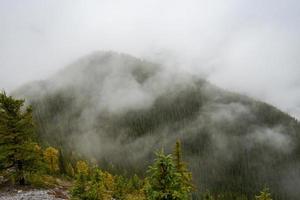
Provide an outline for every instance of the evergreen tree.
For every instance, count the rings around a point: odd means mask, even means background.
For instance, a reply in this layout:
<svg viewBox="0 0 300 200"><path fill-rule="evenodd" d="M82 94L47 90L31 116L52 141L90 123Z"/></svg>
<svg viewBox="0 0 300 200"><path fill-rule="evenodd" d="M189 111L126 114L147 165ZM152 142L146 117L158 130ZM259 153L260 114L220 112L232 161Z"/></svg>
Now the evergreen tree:
<svg viewBox="0 0 300 200"><path fill-rule="evenodd" d="M88 184L90 180L90 177L88 176L89 168L88 164L84 161L77 161L76 165L77 171L77 172L75 180L73 187L71 191L71 194L74 199L87 200L94 199L92 198L88 198L92 196L92 195L88 193L87 188Z"/></svg>
<svg viewBox="0 0 300 200"><path fill-rule="evenodd" d="M92 168L91 179L87 187L88 187L87 194L87 199L92 200L104 199L105 194L104 196L105 191L104 190L103 181L101 175L102 173L100 169L98 168L94 168L93 170Z"/></svg>
<svg viewBox="0 0 300 200"><path fill-rule="evenodd" d="M67 174L67 168L66 164L65 157L61 149L62 148L58 149L58 154L59 170L61 174Z"/></svg>
<svg viewBox="0 0 300 200"><path fill-rule="evenodd" d="M15 182L21 185L25 185L25 172L31 172L37 168L37 162L38 155L37 151L38 151L37 145L38 144L34 143L35 133L34 125L32 117L32 111L31 107L23 108L24 100L20 100L12 98L11 96L7 96L5 92L1 92L0 95L0 164L0 170L4 170L11 169L9 170L12 174Z"/></svg>
<svg viewBox="0 0 300 200"><path fill-rule="evenodd" d="M134 174L134 175L129 181L129 186L130 190L139 190L143 188L143 181L137 176L139 175Z"/></svg>
<svg viewBox="0 0 300 200"><path fill-rule="evenodd" d="M175 147L173 153L174 161L177 172L181 175L182 179L182 183L184 188L189 192L190 192L194 189L194 185L192 183L192 174L187 168L187 166L185 162L183 162L182 157L182 152L181 143L179 139L176 142Z"/></svg>
<svg viewBox="0 0 300 200"><path fill-rule="evenodd" d="M128 183L128 181L122 176L115 176L114 182L115 182L113 194L113 198L116 199L120 200L125 199L127 191Z"/></svg>
<svg viewBox="0 0 300 200"><path fill-rule="evenodd" d="M182 184L183 180L180 174L177 172L176 167L173 161L172 155L166 155L161 151L156 154L157 158L155 160L154 165L150 166L148 172L149 176L147 179L146 194L148 199L153 200L181 200L190 199L190 192L185 189L184 184Z"/></svg>
<svg viewBox="0 0 300 200"><path fill-rule="evenodd" d="M76 179L73 186L71 190L71 194L74 199L78 199L83 200L87 199L86 197L86 193L87 177L86 178L85 174L79 173L78 175L77 173Z"/></svg>
<svg viewBox="0 0 300 200"><path fill-rule="evenodd" d="M68 163L66 166L66 174L70 177L74 177L75 173L74 169L71 163Z"/></svg>
<svg viewBox="0 0 300 200"><path fill-rule="evenodd" d="M202 199L205 200L214 200L214 198L210 192L208 191L207 191L202 195Z"/></svg>
<svg viewBox="0 0 300 200"><path fill-rule="evenodd" d="M271 193L270 193L268 188L265 187L260 193L259 195L255 196L255 199L258 200L272 200Z"/></svg>

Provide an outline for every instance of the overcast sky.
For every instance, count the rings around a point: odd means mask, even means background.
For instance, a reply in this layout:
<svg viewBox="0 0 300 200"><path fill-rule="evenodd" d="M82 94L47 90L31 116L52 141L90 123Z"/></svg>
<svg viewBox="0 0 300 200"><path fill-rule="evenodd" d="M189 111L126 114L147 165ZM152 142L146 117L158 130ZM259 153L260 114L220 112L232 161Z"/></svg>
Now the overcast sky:
<svg viewBox="0 0 300 200"><path fill-rule="evenodd" d="M295 116L300 117L300 0L180 0L82 0L0 0L0 88L10 91L28 81L46 78L67 64L86 54L96 50L111 50L126 53L164 63L169 66L179 66L180 70L203 75L216 85L248 95L270 103Z"/></svg>

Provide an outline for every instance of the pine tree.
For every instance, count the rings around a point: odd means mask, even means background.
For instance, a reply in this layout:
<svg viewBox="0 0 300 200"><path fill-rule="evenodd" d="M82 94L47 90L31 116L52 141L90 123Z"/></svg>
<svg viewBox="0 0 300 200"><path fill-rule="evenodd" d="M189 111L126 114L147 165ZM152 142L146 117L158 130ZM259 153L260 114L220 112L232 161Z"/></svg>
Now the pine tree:
<svg viewBox="0 0 300 200"><path fill-rule="evenodd" d="M154 200L182 200L189 199L191 194L187 191L182 183L182 179L181 175L177 172L176 167L173 161L172 155L166 155L161 151L156 154L157 158L155 160L154 165L150 166L148 172L149 176L146 180L147 183L146 190L147 199Z"/></svg>
<svg viewBox="0 0 300 200"><path fill-rule="evenodd" d="M203 197L203 200L214 200L214 198L211 193L207 190L203 195L202 199Z"/></svg>
<svg viewBox="0 0 300 200"><path fill-rule="evenodd" d="M61 149L58 149L58 158L59 166L59 170L61 174L67 174L67 168L65 158L63 153Z"/></svg>
<svg viewBox="0 0 300 200"><path fill-rule="evenodd" d="M134 174L134 175L129 181L129 186L130 190L139 190L143 187L143 183L142 180L137 176L139 175Z"/></svg>
<svg viewBox="0 0 300 200"><path fill-rule="evenodd" d="M105 190L104 192L104 188L103 181L101 175L102 173L100 169L96 167L97 168L93 168L91 174L91 180L88 185L87 195L87 199L91 199L96 200L100 199L102 200L104 196Z"/></svg>
<svg viewBox="0 0 300 200"><path fill-rule="evenodd" d="M174 161L177 172L181 175L182 179L182 183L184 188L189 192L190 192L194 189L194 185L192 183L192 174L187 168L187 166L185 162L183 162L182 157L182 152L181 143L179 139L176 142L176 144L173 153Z"/></svg>
<svg viewBox="0 0 300 200"><path fill-rule="evenodd" d="M37 169L38 152L37 145L34 141L35 136L35 132L34 125L32 117L32 111L31 107L23 108L24 100L20 100L12 98L11 96L7 96L5 92L1 92L0 95L0 164L0 170L6 170L10 169L16 183L23 185L25 184L25 172L29 172L33 171Z"/></svg>
<svg viewBox="0 0 300 200"><path fill-rule="evenodd" d="M86 196L86 191L87 179L86 181L87 177L84 174L80 173L76 175L76 179L73 186L71 190L71 194L74 199L87 199Z"/></svg>
<svg viewBox="0 0 300 200"><path fill-rule="evenodd" d="M270 193L268 188L265 187L260 193L257 197L256 195L255 198L257 200L272 200L271 193Z"/></svg>
<svg viewBox="0 0 300 200"><path fill-rule="evenodd" d="M115 179L114 184L113 198L116 199L125 199L127 191L127 187L128 181L122 176L115 176L114 181Z"/></svg>
<svg viewBox="0 0 300 200"><path fill-rule="evenodd" d="M66 167L66 174L70 177L74 177L75 174L74 169L71 163L68 163Z"/></svg>
<svg viewBox="0 0 300 200"><path fill-rule="evenodd" d="M76 199L81 199L86 200L90 199L87 196L89 195L87 191L88 181L90 181L88 174L89 170L89 168L88 164L84 161L77 161L76 166L76 168L77 172L75 182L71 191L72 196Z"/></svg>

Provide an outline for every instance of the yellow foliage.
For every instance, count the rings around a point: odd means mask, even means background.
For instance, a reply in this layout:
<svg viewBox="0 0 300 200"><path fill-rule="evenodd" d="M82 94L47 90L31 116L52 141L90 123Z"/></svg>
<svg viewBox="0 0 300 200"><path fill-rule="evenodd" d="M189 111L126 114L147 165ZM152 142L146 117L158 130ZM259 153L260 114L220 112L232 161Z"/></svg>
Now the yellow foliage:
<svg viewBox="0 0 300 200"><path fill-rule="evenodd" d="M77 173L85 175L88 175L89 173L89 168L88 164L84 161L77 161L76 166Z"/></svg>
<svg viewBox="0 0 300 200"><path fill-rule="evenodd" d="M101 177L103 178L103 182L106 190L111 191L113 191L114 190L115 180L114 176L109 173L105 171L103 173L102 171Z"/></svg>
<svg viewBox="0 0 300 200"><path fill-rule="evenodd" d="M101 171L100 173L101 177L101 182L100 186L98 190L99 191L101 195L101 199L106 200L111 200L113 198L113 194L115 185L115 177L109 173L105 171Z"/></svg>
<svg viewBox="0 0 300 200"><path fill-rule="evenodd" d="M140 191L134 191L133 193L127 194L125 199L128 200L146 200L146 198L145 194L143 190L138 190Z"/></svg>
<svg viewBox="0 0 300 200"><path fill-rule="evenodd" d="M43 154L44 154L44 159L45 161L48 165L48 167L51 173L55 173L55 172L59 171L59 151L53 147L50 147L46 148Z"/></svg>
<svg viewBox="0 0 300 200"><path fill-rule="evenodd" d="M112 194L112 192L108 191L104 191L102 194L102 199L105 200L112 200L113 199Z"/></svg>
<svg viewBox="0 0 300 200"><path fill-rule="evenodd" d="M99 187L99 191L101 194L101 199L105 200L109 200L113 199L113 198L112 194L113 196L113 191L109 190L108 191L102 183L102 185L100 189Z"/></svg>
<svg viewBox="0 0 300 200"><path fill-rule="evenodd" d="M114 199L133 200L146 200L146 198L143 186L141 185L134 187L133 188L132 183L127 182L126 183L127 179L120 176L115 176L106 171L99 170L101 168L95 167L89 168L88 164L84 161L78 161L76 165L77 172L79 173L75 182L74 186L72 190L72 199L85 199L110 200ZM83 175L89 175L87 176L81 176Z"/></svg>

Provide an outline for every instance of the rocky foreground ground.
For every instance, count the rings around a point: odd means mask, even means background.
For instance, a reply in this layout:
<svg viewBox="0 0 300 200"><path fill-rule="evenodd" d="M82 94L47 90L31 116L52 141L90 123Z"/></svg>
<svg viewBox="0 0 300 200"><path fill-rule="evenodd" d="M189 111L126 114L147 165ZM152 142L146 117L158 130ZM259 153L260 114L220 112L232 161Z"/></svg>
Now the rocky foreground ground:
<svg viewBox="0 0 300 200"><path fill-rule="evenodd" d="M5 191L5 190L0 191L0 200L58 200L69 199L69 195L68 195L67 191L61 188L56 188L52 189L9 189Z"/></svg>

